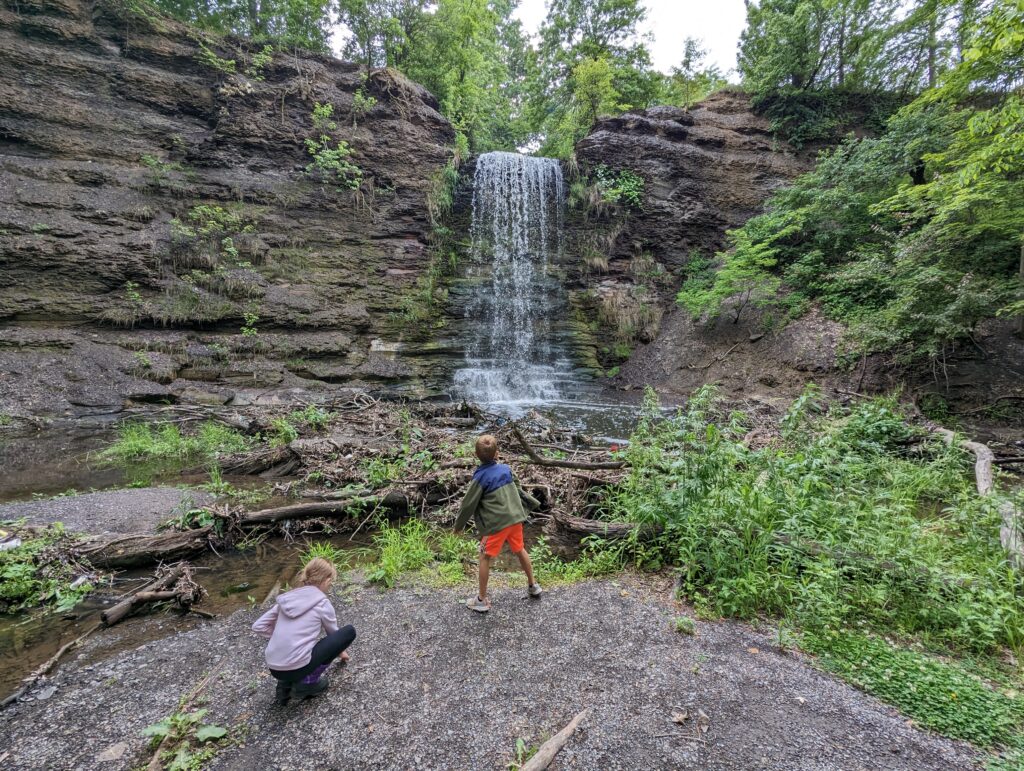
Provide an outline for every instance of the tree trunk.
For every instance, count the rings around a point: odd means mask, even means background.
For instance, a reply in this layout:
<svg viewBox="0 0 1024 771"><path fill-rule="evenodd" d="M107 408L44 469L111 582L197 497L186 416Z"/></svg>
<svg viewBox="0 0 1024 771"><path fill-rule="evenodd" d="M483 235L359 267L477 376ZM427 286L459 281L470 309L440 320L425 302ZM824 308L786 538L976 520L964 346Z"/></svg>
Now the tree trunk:
<svg viewBox="0 0 1024 771"><path fill-rule="evenodd" d="M154 535L96 536L83 542L79 549L79 554L95 567L112 569L137 567L159 562L172 562L205 551L213 528L206 527L187 531L170 531Z"/></svg>
<svg viewBox="0 0 1024 771"><path fill-rule="evenodd" d="M1018 297L1024 303L1024 243L1022 243L1020 250L1019 275L1019 288ZM1018 316L1017 332L1017 336L1024 337L1024 308Z"/></svg>

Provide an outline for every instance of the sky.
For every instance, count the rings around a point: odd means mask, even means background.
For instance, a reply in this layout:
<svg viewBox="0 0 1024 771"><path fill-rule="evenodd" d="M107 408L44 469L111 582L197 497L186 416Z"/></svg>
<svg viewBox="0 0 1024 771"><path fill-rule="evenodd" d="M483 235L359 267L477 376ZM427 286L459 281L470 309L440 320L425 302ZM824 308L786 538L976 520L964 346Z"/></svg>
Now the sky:
<svg viewBox="0 0 1024 771"><path fill-rule="evenodd" d="M642 26L642 31L654 35L650 46L654 67L666 73L681 61L685 37L694 37L702 40L702 47L708 50L707 63L717 65L724 74L735 69L737 43L745 22L745 9L743 0L645 0L644 4L648 10L647 18ZM546 14L546 0L522 0L515 15L521 20L527 33L536 33ZM332 38L332 47L339 53L348 31L338 26ZM739 81L735 73L730 73L730 80Z"/></svg>
<svg viewBox="0 0 1024 771"><path fill-rule="evenodd" d="M702 39L702 47L708 50L707 64L716 64L724 73L735 69L737 44L745 22L745 9L743 0L645 0L644 4L649 12L641 30L653 34L654 38L650 46L654 67L665 73L682 60L683 42L687 36ZM536 32L546 15L545 0L522 0L516 14L528 32ZM733 74L730 80L739 80Z"/></svg>

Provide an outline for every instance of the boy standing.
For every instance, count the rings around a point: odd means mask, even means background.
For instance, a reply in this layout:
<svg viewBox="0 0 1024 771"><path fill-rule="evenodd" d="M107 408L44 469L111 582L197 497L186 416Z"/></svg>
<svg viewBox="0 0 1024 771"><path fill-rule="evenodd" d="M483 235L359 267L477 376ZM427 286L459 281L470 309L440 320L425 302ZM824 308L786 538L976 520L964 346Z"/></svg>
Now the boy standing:
<svg viewBox="0 0 1024 771"><path fill-rule="evenodd" d="M542 589L535 581L529 556L524 545L522 524L527 518L523 502L533 511L541 505L536 499L521 490L508 465L496 462L498 447L496 437L484 434L476 442L475 453L480 462L460 509L455 525L456 531L462 531L473 518L480 538L479 593L467 601L467 607L479 613L486 613L491 606L486 594L491 560L497 556L507 539L511 551L517 556L528 581L528 594L532 599L541 596Z"/></svg>

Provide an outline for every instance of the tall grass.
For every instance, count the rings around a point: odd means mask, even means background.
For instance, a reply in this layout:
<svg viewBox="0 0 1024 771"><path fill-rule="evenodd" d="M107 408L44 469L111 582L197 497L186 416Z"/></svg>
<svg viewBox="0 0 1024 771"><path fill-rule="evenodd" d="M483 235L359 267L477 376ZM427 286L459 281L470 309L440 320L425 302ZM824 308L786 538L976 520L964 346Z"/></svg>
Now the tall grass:
<svg viewBox="0 0 1024 771"><path fill-rule="evenodd" d="M813 389L797 400L782 421L782 439L763 450L749 449L742 440L751 426L743 414L717 415L713 390L705 389L694 396L686 413L663 420L651 402L626 453L632 469L627 481L604 501L604 516L658 526L662 532L653 546L632 543L634 558L672 563L680 571L682 592L708 613L752 618L764 612L784 616L806 629L833 630L851 627L913 637L930 644L988 653L1006 645L1019 653L1024 646L1024 607L1021 576L1008 566L999 541L999 516L991 501L977 496L966 454L909 427L892 399L877 399L846 408L822 406Z"/></svg>
<svg viewBox="0 0 1024 771"><path fill-rule="evenodd" d="M120 428L117 439L111 446L100 453L99 457L102 461L123 465L135 461L179 461L188 462L203 459L211 459L221 454L241 451L247 449L250 442L245 436L222 424L214 421L208 421L201 424L194 434L184 434L176 424L127 423Z"/></svg>

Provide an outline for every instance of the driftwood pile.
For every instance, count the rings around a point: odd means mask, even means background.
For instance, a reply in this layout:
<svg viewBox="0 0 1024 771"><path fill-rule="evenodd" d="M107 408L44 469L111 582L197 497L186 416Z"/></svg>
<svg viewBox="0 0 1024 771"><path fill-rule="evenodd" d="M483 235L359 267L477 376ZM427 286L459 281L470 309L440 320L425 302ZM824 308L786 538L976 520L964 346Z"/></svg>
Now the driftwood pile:
<svg viewBox="0 0 1024 771"><path fill-rule="evenodd" d="M321 430L305 429L300 437L282 446L260 448L220 460L221 473L231 477L248 476L276 482L275 490L288 501L254 511L222 504L209 509L217 524L189 530L91 540L83 545L80 554L98 568L120 568L185 558L208 549L276 530L287 537L303 532L330 530L357 533L375 519L395 519L414 515L443 524L452 521L473 468L472 441L484 431L498 436L500 459L511 464L521 485L543 503L537 517L545 521L545 531L554 538L596 535L611 538L633 536L636 524L600 520L600 494L619 483L628 470L613 446L595 446L591 439L560 428L536 412L514 422L486 413L471 405L440 405L422 402L402 405L362 397L339 405L324 405L334 416ZM1013 505L1004 502L999 506L1004 516L1002 539L1011 561L1019 565L1024 559ZM992 452L982 444L962 442L978 459L979 492L984 496L992 492ZM227 424L265 433L277 415L263 407L253 414L221 416ZM751 447L771 442L774 422L761 414L747 440ZM817 553L826 548L819 543L789 540L784 544L795 550ZM871 562L868 556L835 552L834 557L841 561ZM657 535L650 527L640 537ZM938 430L947 442L953 434Z"/></svg>
<svg viewBox="0 0 1024 771"><path fill-rule="evenodd" d="M276 499L287 498L282 504L251 511L222 503L207 509L216 521L214 525L159 533L93 537L80 544L79 555L98 568L121 569L177 560L274 530L291 537L299 531L325 530L359 532L377 518L392 520L414 515L442 523L451 522L477 462L472 453L472 441L484 431L497 435L501 460L511 463L522 486L544 504L538 517L566 530L585 535L590 524L577 528L569 511L588 517L594 510L595 492L621 480L625 463L613 457L613 446L594 446L589 439L558 428L536 413L516 424L481 412L474 407L419 404L405 408L371 400L335 416L326 428L308 431L285 446L259 448L220 460L220 473L229 478L247 476L275 482ZM230 423L256 429L269 423L274 416L265 412L251 417L235 416Z"/></svg>

